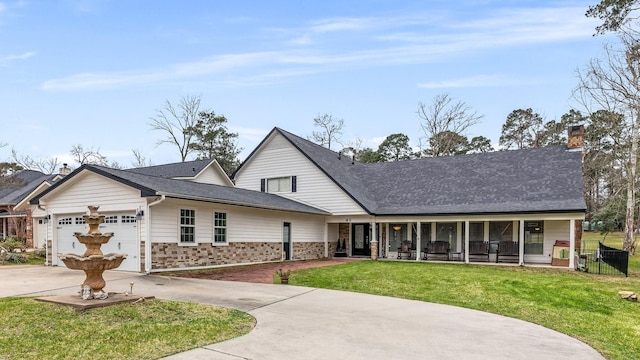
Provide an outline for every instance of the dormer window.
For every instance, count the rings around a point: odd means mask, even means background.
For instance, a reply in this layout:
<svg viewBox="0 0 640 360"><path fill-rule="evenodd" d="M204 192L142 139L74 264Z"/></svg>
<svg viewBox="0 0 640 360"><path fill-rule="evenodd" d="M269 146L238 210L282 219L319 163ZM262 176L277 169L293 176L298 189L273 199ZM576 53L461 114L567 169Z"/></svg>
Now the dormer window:
<svg viewBox="0 0 640 360"><path fill-rule="evenodd" d="M274 193L291 192L296 192L297 184L297 176L288 176L286 177L278 177L265 179L261 179L261 191L264 192Z"/></svg>

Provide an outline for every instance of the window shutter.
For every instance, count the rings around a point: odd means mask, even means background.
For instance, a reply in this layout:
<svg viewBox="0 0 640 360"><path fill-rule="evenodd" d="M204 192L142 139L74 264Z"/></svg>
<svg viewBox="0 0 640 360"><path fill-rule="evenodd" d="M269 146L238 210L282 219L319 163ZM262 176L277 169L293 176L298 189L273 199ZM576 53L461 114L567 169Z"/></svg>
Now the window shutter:
<svg viewBox="0 0 640 360"><path fill-rule="evenodd" d="M260 186L261 190L259 191L264 192L265 192L266 186L266 179L262 178L261 180L261 184Z"/></svg>
<svg viewBox="0 0 640 360"><path fill-rule="evenodd" d="M296 192L297 190L297 176L292 176L291 179L291 190L292 192Z"/></svg>

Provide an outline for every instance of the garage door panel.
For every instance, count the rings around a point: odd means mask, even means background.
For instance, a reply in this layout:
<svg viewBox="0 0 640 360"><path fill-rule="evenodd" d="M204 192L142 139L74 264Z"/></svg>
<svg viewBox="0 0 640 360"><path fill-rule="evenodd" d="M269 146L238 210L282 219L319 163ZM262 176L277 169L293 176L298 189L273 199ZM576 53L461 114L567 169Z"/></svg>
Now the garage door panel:
<svg viewBox="0 0 640 360"><path fill-rule="evenodd" d="M114 236L110 239L108 243L102 245L101 250L103 254L114 253L127 254L127 258L122 263L116 270L131 271L140 271L139 264L139 251L137 233L137 224L134 214L105 214L105 223L100 224L99 230L103 233L113 232ZM58 248L57 253L69 253L82 254L87 248L73 236L74 232L86 233L88 230L88 225L79 223L78 217L82 220L82 215L72 215L63 217L57 228L58 234ZM63 262L59 260L59 265L64 266Z"/></svg>

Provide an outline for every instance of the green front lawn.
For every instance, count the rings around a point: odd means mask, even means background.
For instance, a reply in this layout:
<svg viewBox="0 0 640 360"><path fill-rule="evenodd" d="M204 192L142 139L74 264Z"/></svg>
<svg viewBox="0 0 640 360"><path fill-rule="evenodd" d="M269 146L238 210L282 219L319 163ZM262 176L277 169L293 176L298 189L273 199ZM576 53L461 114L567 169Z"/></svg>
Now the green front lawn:
<svg viewBox="0 0 640 360"><path fill-rule="evenodd" d="M640 303L621 299L617 291L626 290L640 292L640 258L636 256L630 259L630 276L604 276L564 270L530 267L451 264L419 262L363 261L334 266L295 271L289 280L291 284L314 287L335 289L404 298L470 308L508 316L539 324L582 340L610 359L633 359L640 355ZM605 243L613 245L610 240L610 234Z"/></svg>
<svg viewBox="0 0 640 360"><path fill-rule="evenodd" d="M124 304L82 311L77 311L62 305L38 302L31 298L1 298L0 303L0 360L19 359L154 359L190 349L236 337L248 333L255 324L255 319L249 315L236 310L196 304L161 300L150 300L135 304Z"/></svg>

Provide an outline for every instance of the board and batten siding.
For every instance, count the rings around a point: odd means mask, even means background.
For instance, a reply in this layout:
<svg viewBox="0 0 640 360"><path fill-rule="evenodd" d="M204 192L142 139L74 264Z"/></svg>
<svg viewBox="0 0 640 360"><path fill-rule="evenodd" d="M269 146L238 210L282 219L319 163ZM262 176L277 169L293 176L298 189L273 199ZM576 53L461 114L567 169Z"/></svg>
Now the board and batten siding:
<svg viewBox="0 0 640 360"><path fill-rule="evenodd" d="M180 209L194 209L196 213L195 235L197 243L213 243L213 224L214 212L227 212L227 242L282 242L283 222L291 222L292 232L292 242L318 242L325 241L322 237L324 233L324 216L299 214L227 205L169 199L158 205L151 208L151 227L152 243L179 243L179 217ZM190 243L183 246L191 246Z"/></svg>
<svg viewBox="0 0 640 360"><path fill-rule="evenodd" d="M357 215L366 213L358 204L309 160L286 140L282 135L274 132L274 136L270 139L257 151L236 176L236 187L258 191L261 191L261 179L265 179L278 177L297 176L297 191L279 194L323 209L335 215Z"/></svg>

